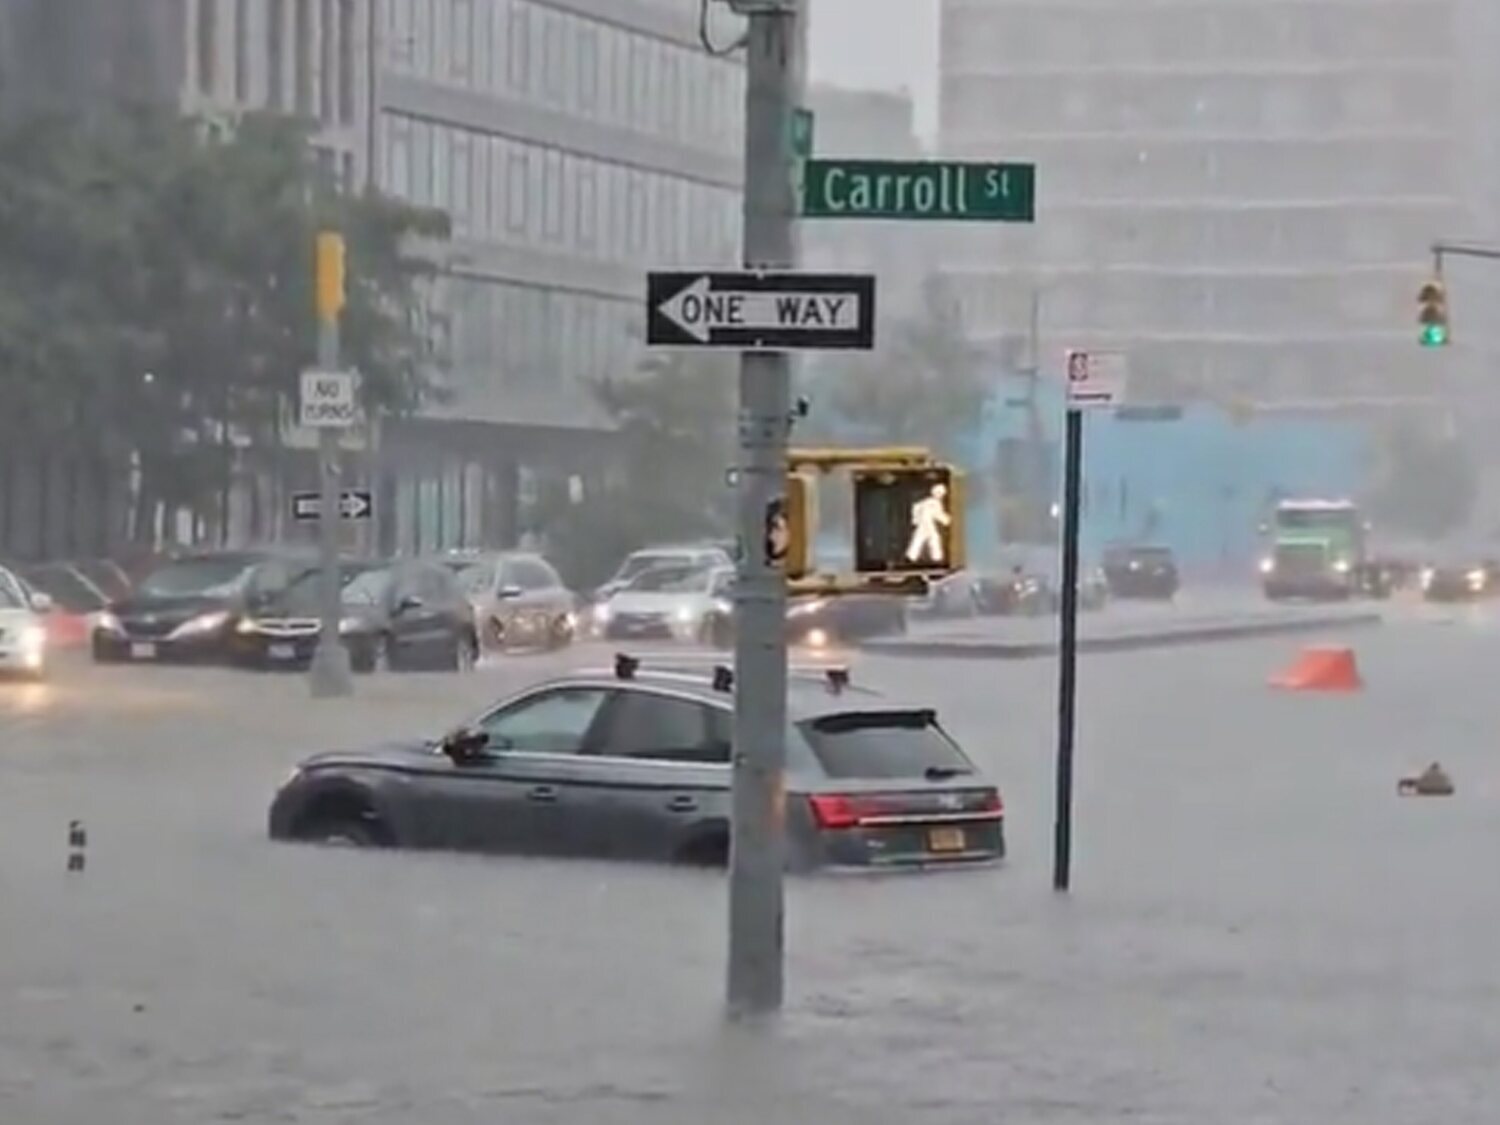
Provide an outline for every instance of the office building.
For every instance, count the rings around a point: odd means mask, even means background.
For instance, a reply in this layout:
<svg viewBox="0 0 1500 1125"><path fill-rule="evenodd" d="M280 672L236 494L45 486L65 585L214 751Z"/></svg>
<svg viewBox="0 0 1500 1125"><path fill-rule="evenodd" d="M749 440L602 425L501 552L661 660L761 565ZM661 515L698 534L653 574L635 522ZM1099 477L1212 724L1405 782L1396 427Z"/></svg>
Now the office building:
<svg viewBox="0 0 1500 1125"><path fill-rule="evenodd" d="M1415 347L1415 290L1434 236L1475 227L1465 74L1460 52L1462 0L1283 0L1277 3L1236 0L943 0L941 51L941 136L945 156L1034 162L1038 169L1037 224L978 232L954 245L954 271L975 328L996 335L1021 331L1032 292L1041 292L1044 360L1071 346L1126 349L1137 387L1255 398L1355 394L1409 383L1425 369Z"/></svg>

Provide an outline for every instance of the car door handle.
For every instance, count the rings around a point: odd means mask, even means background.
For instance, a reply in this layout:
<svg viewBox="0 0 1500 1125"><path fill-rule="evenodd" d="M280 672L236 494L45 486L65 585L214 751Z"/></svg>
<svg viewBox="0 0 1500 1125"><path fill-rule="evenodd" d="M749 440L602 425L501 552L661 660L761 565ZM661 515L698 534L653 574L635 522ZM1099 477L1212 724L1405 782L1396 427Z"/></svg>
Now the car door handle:
<svg viewBox="0 0 1500 1125"><path fill-rule="evenodd" d="M558 791L556 787L548 785L540 785L532 788L527 792L528 800L536 802L547 803L555 802L558 797Z"/></svg>
<svg viewBox="0 0 1500 1125"><path fill-rule="evenodd" d="M691 795L681 794L672 797L666 805L669 810L675 812L692 812L698 810L698 800Z"/></svg>

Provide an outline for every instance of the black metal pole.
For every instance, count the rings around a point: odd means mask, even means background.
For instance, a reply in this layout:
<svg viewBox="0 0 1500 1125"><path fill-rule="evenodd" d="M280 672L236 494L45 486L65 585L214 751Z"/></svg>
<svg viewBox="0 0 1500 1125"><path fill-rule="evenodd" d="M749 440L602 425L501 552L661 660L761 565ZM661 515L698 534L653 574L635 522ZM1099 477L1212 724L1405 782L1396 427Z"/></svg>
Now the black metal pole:
<svg viewBox="0 0 1500 1125"><path fill-rule="evenodd" d="M1081 496L1082 442L1082 411L1070 408L1066 413L1062 562L1062 586L1060 604L1060 658L1058 712L1058 735L1053 886L1058 892L1069 889L1071 858L1073 766L1076 682L1076 645L1079 523Z"/></svg>

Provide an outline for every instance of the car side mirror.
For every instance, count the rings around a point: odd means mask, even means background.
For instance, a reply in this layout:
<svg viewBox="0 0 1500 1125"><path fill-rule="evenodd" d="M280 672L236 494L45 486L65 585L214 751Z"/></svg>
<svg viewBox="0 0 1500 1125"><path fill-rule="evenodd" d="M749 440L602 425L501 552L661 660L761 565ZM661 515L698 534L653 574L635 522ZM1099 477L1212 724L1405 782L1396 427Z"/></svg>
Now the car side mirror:
<svg viewBox="0 0 1500 1125"><path fill-rule="evenodd" d="M47 614L53 611L55 604L51 596L37 591L31 595L30 602L32 610L39 614Z"/></svg>
<svg viewBox="0 0 1500 1125"><path fill-rule="evenodd" d="M402 597L398 602L396 608L397 613L402 613L423 608L425 604L423 599L419 596L414 594L409 594Z"/></svg>
<svg viewBox="0 0 1500 1125"><path fill-rule="evenodd" d="M457 764L468 764L476 758L488 747L490 740L489 735L482 730L466 728L451 732L443 738L440 745L444 754Z"/></svg>
<svg viewBox="0 0 1500 1125"><path fill-rule="evenodd" d="M500 588L498 592L499 598L505 600L513 599L521 597L523 592L519 586L513 585L505 585Z"/></svg>

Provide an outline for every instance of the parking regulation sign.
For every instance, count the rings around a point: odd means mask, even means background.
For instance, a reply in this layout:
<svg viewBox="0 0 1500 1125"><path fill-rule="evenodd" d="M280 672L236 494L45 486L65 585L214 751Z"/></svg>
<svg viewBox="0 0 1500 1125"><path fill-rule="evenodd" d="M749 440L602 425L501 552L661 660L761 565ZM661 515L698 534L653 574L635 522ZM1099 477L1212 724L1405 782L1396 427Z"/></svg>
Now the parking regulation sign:
<svg viewBox="0 0 1500 1125"><path fill-rule="evenodd" d="M1124 401L1127 375L1125 356L1118 352L1092 352L1071 348L1065 354L1065 376L1067 405L1069 409L1112 407L1120 405Z"/></svg>

